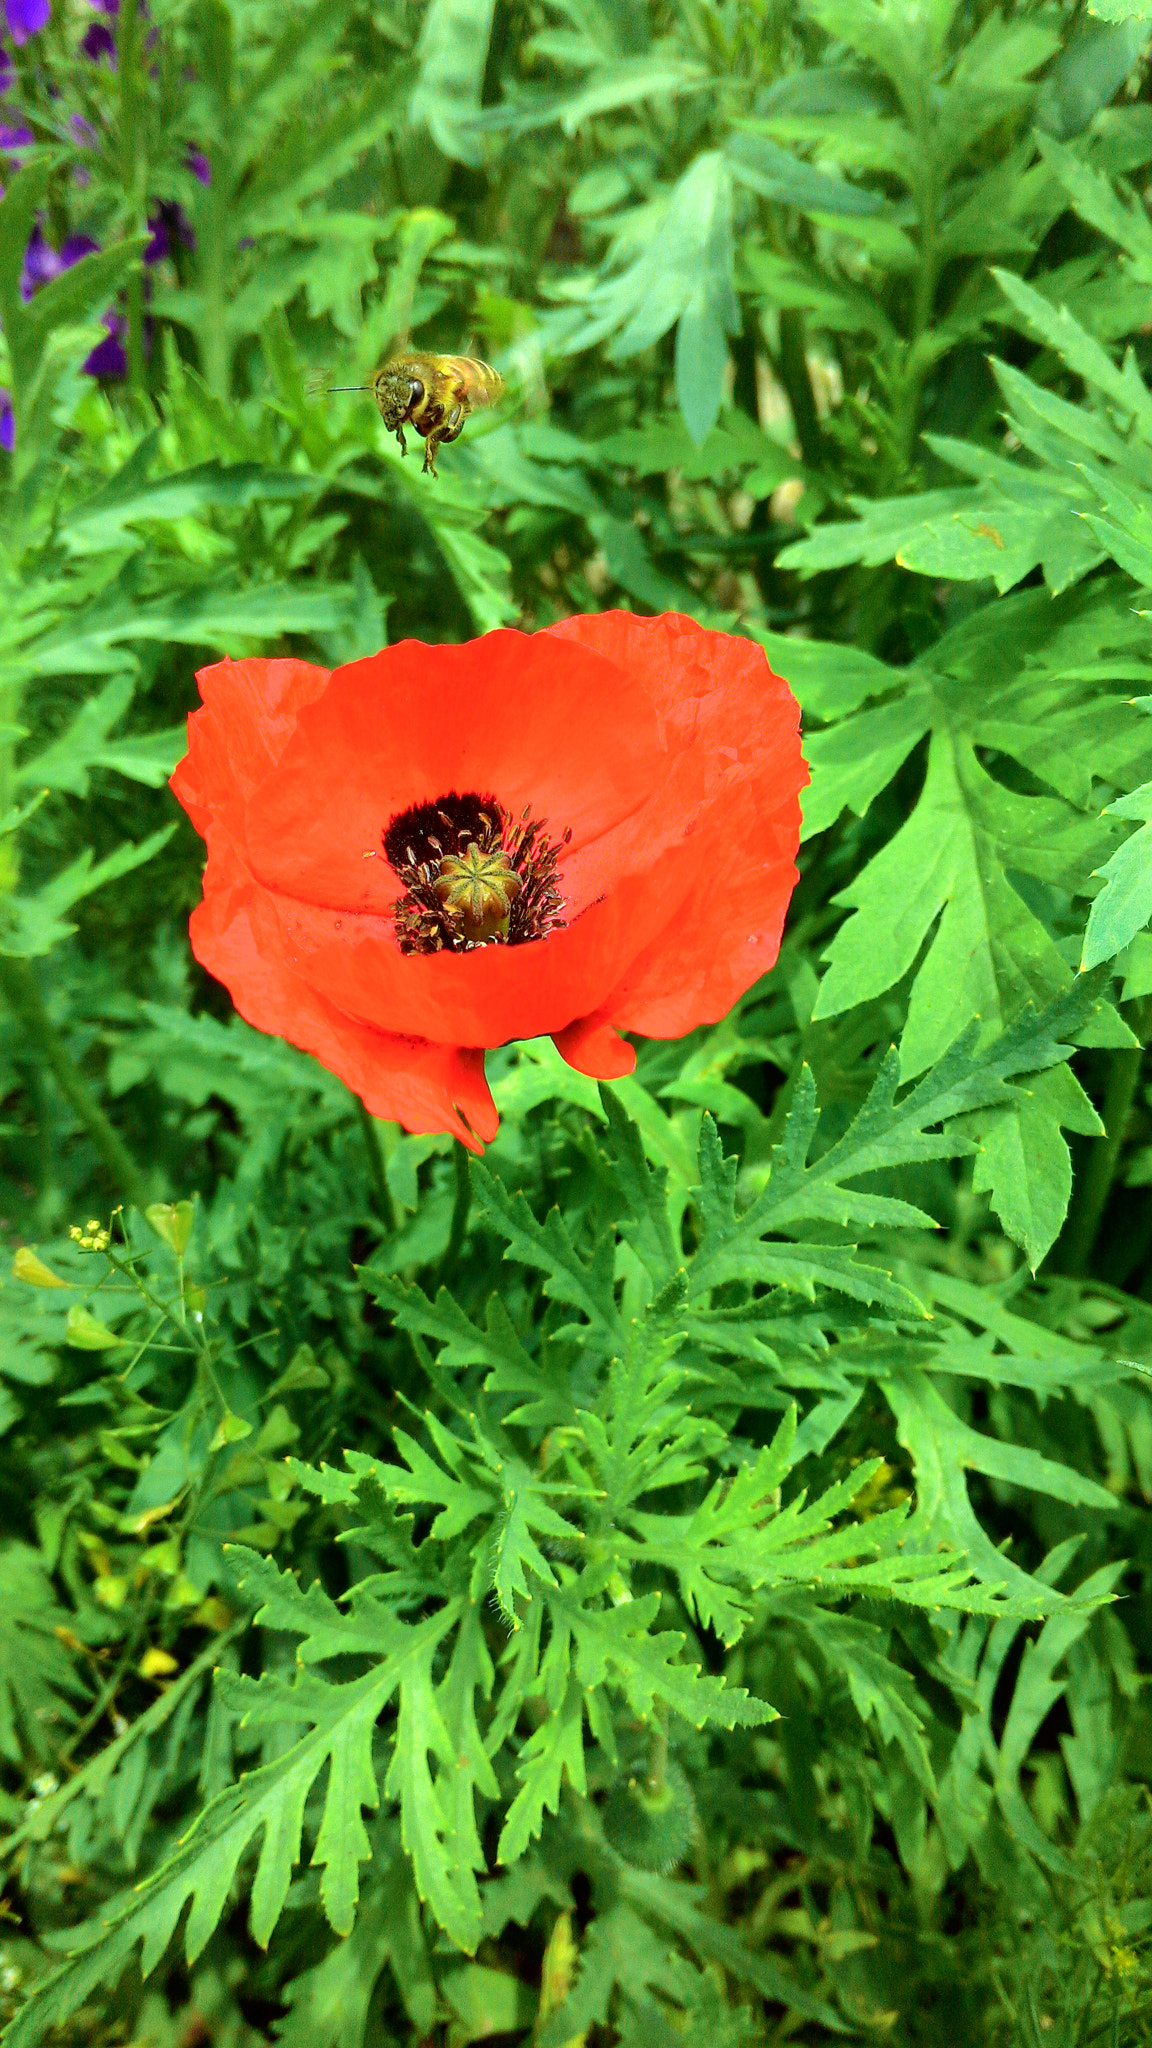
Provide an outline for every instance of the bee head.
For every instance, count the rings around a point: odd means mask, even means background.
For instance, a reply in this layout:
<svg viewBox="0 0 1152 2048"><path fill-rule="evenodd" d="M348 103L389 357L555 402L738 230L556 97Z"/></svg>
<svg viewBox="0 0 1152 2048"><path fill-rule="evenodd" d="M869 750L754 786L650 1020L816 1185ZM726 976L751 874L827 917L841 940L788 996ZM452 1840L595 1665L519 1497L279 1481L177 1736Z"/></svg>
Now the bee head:
<svg viewBox="0 0 1152 2048"><path fill-rule="evenodd" d="M374 393L385 427L395 432L411 417L413 410L425 399L424 383L401 364L388 366L375 380Z"/></svg>

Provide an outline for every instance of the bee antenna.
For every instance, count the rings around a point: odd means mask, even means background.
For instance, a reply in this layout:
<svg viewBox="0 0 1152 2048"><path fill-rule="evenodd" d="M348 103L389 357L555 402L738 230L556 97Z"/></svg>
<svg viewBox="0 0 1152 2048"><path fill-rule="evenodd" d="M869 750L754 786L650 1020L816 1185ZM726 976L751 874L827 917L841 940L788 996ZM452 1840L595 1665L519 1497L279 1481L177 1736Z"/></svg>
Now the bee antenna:
<svg viewBox="0 0 1152 2048"><path fill-rule="evenodd" d="M337 392L357 392L370 391L375 387L369 386L347 386L343 387L324 387L326 395Z"/></svg>

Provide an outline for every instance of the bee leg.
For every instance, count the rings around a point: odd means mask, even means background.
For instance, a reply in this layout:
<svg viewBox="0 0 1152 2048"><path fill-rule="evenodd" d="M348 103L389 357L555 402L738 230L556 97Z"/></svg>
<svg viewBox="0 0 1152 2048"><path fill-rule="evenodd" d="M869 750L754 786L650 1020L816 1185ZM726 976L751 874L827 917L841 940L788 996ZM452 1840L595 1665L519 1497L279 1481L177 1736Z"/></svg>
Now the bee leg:
<svg viewBox="0 0 1152 2048"><path fill-rule="evenodd" d="M439 436L441 443L450 443L460 436L469 409L463 403L457 402L451 409L444 427Z"/></svg>
<svg viewBox="0 0 1152 2048"><path fill-rule="evenodd" d="M402 424L396 428L396 437L399 443L401 451L403 457L406 457L407 451L406 443Z"/></svg>
<svg viewBox="0 0 1152 2048"><path fill-rule="evenodd" d="M441 436L439 430L433 430L426 436L424 459L422 473L436 476L435 455Z"/></svg>

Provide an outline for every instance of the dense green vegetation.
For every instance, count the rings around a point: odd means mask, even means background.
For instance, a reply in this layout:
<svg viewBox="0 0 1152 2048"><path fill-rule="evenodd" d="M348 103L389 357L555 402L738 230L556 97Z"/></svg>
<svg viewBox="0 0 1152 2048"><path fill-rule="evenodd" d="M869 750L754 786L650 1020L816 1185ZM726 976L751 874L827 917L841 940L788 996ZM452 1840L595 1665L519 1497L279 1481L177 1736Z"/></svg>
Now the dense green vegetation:
<svg viewBox="0 0 1152 2048"><path fill-rule="evenodd" d="M1065 2048L1152 2041L1152 1107L1142 1053L1152 1019L1152 136L1146 0L549 0L52 0L9 0L0 253L3 508L0 565L0 2014L10 2041L329 2048L518 2036L540 2047L716 2048L851 2039ZM243 1023L188 950L204 850L166 788L205 661L287 651L333 666L410 635L446 642L607 608L677 612L758 641L801 700L811 773L798 885L778 963L721 1025L640 1047L636 1074L601 1093L539 1039L488 1056L502 1127L485 1157L375 1121L316 1061ZM402 342L494 361L507 389L422 476L355 386Z"/></svg>

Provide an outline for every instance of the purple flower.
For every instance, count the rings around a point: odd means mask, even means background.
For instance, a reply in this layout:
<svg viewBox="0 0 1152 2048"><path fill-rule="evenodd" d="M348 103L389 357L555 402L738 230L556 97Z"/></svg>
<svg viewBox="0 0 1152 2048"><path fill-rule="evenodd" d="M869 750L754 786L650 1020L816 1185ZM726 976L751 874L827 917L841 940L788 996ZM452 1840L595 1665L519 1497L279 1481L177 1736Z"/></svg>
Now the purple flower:
<svg viewBox="0 0 1152 2048"><path fill-rule="evenodd" d="M58 251L51 247L37 222L26 248L20 286L22 298L27 302L39 288L72 266L84 256L97 251L100 245L87 236L80 235L68 237Z"/></svg>
<svg viewBox="0 0 1152 2048"><path fill-rule="evenodd" d="M82 366L83 372L93 377L123 379L127 376L128 362L123 337L126 332L126 323L122 315L113 309L103 315L103 324L107 331L107 338L93 349Z"/></svg>
<svg viewBox="0 0 1152 2048"><path fill-rule="evenodd" d="M0 150L10 153L29 147L34 141L33 132L24 122L18 121L16 125L0 123Z"/></svg>
<svg viewBox="0 0 1152 2048"><path fill-rule="evenodd" d="M195 247L196 238L184 209L176 202L161 200L147 218L151 238L144 251L143 259L146 265L153 265L172 255L174 238L189 248Z"/></svg>
<svg viewBox="0 0 1152 2048"><path fill-rule="evenodd" d="M15 424L10 392L0 386L0 447L11 454L15 441Z"/></svg>
<svg viewBox="0 0 1152 2048"><path fill-rule="evenodd" d="M104 22L97 22L90 26L81 41L80 48L84 55L97 64L106 56L112 69L116 69L116 45L112 32Z"/></svg>
<svg viewBox="0 0 1152 2048"><path fill-rule="evenodd" d="M189 145L185 157L186 166L199 181L206 186L211 183L211 168L208 158L201 152L193 150Z"/></svg>
<svg viewBox="0 0 1152 2048"><path fill-rule="evenodd" d="M168 225L161 210L148 216L147 225L150 231L150 239L143 253L143 260L146 265L154 265L164 260L171 252L171 246Z"/></svg>
<svg viewBox="0 0 1152 2048"><path fill-rule="evenodd" d="M50 17L50 0L5 0L5 8L8 30L17 46L21 46L45 27Z"/></svg>
<svg viewBox="0 0 1152 2048"><path fill-rule="evenodd" d="M5 49L0 48L0 96L5 96L11 89L15 75L14 67L10 56Z"/></svg>
<svg viewBox="0 0 1152 2048"><path fill-rule="evenodd" d="M77 113L70 117L70 128L77 143L83 148L95 148L99 141L98 133L94 125L82 115Z"/></svg>
<svg viewBox="0 0 1152 2048"><path fill-rule="evenodd" d="M111 17L117 16L119 11L119 0L89 0L89 3L95 10Z"/></svg>

